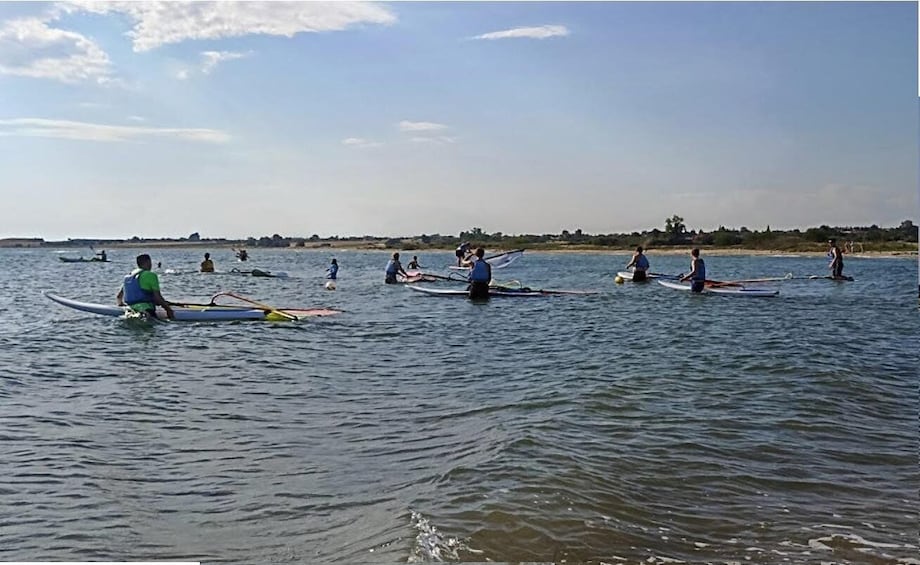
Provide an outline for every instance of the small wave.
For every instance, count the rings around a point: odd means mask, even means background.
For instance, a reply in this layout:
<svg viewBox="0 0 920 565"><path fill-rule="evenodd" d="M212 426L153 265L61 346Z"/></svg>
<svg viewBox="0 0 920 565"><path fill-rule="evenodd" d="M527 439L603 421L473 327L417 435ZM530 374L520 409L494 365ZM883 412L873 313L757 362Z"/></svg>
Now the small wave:
<svg viewBox="0 0 920 565"><path fill-rule="evenodd" d="M411 522L414 528L418 531L413 549L408 561L410 563L418 563L436 561L460 561L459 551L475 552L468 547L465 542L455 537L444 535L426 518L419 512L411 511Z"/></svg>
<svg viewBox="0 0 920 565"><path fill-rule="evenodd" d="M863 561L870 555L877 561L888 563L897 563L904 564L920 562L912 557L900 557L890 554L899 550L911 553L916 553L917 545L872 541L854 533L834 533L830 535L809 539L808 546L813 550L833 553L836 557L857 562Z"/></svg>

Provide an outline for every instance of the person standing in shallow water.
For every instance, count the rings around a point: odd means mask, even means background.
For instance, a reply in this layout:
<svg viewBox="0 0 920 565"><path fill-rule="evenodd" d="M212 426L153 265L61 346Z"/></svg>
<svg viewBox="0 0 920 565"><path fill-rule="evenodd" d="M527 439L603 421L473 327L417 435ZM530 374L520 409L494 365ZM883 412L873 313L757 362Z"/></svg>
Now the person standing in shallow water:
<svg viewBox="0 0 920 565"><path fill-rule="evenodd" d="M409 263L407 267L410 270L418 270L422 268L419 263L418 260L417 256L413 256L412 260Z"/></svg>
<svg viewBox="0 0 920 565"><path fill-rule="evenodd" d="M327 270L326 278L330 280L337 280L337 274L339 267L335 258L331 258L331 263Z"/></svg>
<svg viewBox="0 0 920 565"><path fill-rule="evenodd" d="M706 270L704 261L699 256L700 252L698 248L694 248L691 252L692 259L691 264L691 272L679 280L682 282L689 280L691 281L691 291L697 293L701 293L704 289L706 277Z"/></svg>
<svg viewBox="0 0 920 565"><path fill-rule="evenodd" d="M829 267L831 271L831 278L836 279L840 279L844 278L842 273L843 267L843 254L841 250L837 245L835 239L831 239L828 241L829 247L829 253L831 260Z"/></svg>
<svg viewBox="0 0 920 565"><path fill-rule="evenodd" d="M492 279L491 266L484 258L484 249L480 247L476 249L475 256L476 258L472 264L468 278L470 284L469 289L469 299L489 299L489 287Z"/></svg>
<svg viewBox="0 0 920 565"><path fill-rule="evenodd" d="M641 282L647 280L647 271L650 267L649 261L643 253L643 247L638 246L631 260L625 268L628 269L634 267L632 282Z"/></svg>
<svg viewBox="0 0 920 565"><path fill-rule="evenodd" d="M409 277L401 265L399 258L400 254L396 251L387 264L385 274L385 284L393 284L397 283L397 275L400 274L407 278Z"/></svg>

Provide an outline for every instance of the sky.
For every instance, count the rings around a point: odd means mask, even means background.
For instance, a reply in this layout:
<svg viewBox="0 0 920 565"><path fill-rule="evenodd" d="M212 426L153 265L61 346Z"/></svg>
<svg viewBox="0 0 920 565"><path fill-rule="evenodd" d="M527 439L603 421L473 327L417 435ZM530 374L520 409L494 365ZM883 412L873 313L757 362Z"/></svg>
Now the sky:
<svg viewBox="0 0 920 565"><path fill-rule="evenodd" d="M185 237L196 231L203 237L455 234L478 227L489 233L629 232L663 227L666 218L679 214L690 229L891 225L918 217L918 18L916 2L577 3L119 2L0 3L0 237L87 238Z"/></svg>

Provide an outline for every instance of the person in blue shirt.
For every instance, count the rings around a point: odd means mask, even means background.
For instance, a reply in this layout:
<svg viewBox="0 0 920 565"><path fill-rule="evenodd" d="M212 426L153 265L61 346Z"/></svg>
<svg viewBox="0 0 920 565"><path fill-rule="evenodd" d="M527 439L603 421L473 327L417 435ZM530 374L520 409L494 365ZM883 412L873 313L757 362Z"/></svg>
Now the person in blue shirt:
<svg viewBox="0 0 920 565"><path fill-rule="evenodd" d="M338 266L336 258L332 258L331 263L327 270L326 278L332 280L336 280L337 278Z"/></svg>
<svg viewBox="0 0 920 565"><path fill-rule="evenodd" d="M408 275L401 265L399 258L400 254L396 252L392 254L392 258L387 264L385 274L385 284L393 284L397 283L397 275L400 274L408 279Z"/></svg>
<svg viewBox="0 0 920 565"><path fill-rule="evenodd" d="M484 258L484 249L480 247L476 250L475 255L476 259L473 262L468 276L469 286L469 299L489 299L489 287L492 279L491 266Z"/></svg>
<svg viewBox="0 0 920 565"><path fill-rule="evenodd" d="M630 262L626 265L625 269L633 268L633 282L641 282L647 280L647 271L650 267L649 261L643 253L643 247L638 246Z"/></svg>
<svg viewBox="0 0 920 565"><path fill-rule="evenodd" d="M691 291L697 293L701 293L704 289L706 277L706 270L704 261L699 256L700 252L698 248L694 248L691 252L692 259L691 266L691 272L679 280L682 282L689 280L691 281Z"/></svg>

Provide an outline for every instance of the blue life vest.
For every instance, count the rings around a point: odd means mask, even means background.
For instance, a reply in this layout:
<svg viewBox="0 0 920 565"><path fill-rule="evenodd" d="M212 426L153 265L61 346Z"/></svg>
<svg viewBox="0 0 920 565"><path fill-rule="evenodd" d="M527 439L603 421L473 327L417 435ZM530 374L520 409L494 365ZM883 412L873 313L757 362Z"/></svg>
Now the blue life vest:
<svg viewBox="0 0 920 565"><path fill-rule="evenodd" d="M704 260L697 258L696 261L696 265L697 271L692 280L699 281L705 281L706 277L706 270Z"/></svg>
<svg viewBox="0 0 920 565"><path fill-rule="evenodd" d="M478 259L473 265L470 273L468 279L471 282L490 282L491 276L488 263L482 259Z"/></svg>
<svg viewBox="0 0 920 565"><path fill-rule="evenodd" d="M640 255L635 264L635 268L639 270L647 270L650 266L649 262L646 256L644 255Z"/></svg>
<svg viewBox="0 0 920 565"><path fill-rule="evenodd" d="M152 292L141 289L139 281L139 276L143 271L130 274L124 277L123 288L124 286L124 302L130 306L141 303L154 303L154 296Z"/></svg>
<svg viewBox="0 0 920 565"><path fill-rule="evenodd" d="M391 259L388 263L386 267L386 274L392 275L396 275L399 271L398 264L396 260Z"/></svg>
<svg viewBox="0 0 920 565"><path fill-rule="evenodd" d="M328 274L327 278L334 280L336 279L338 269L338 265L331 265L328 270Z"/></svg>

